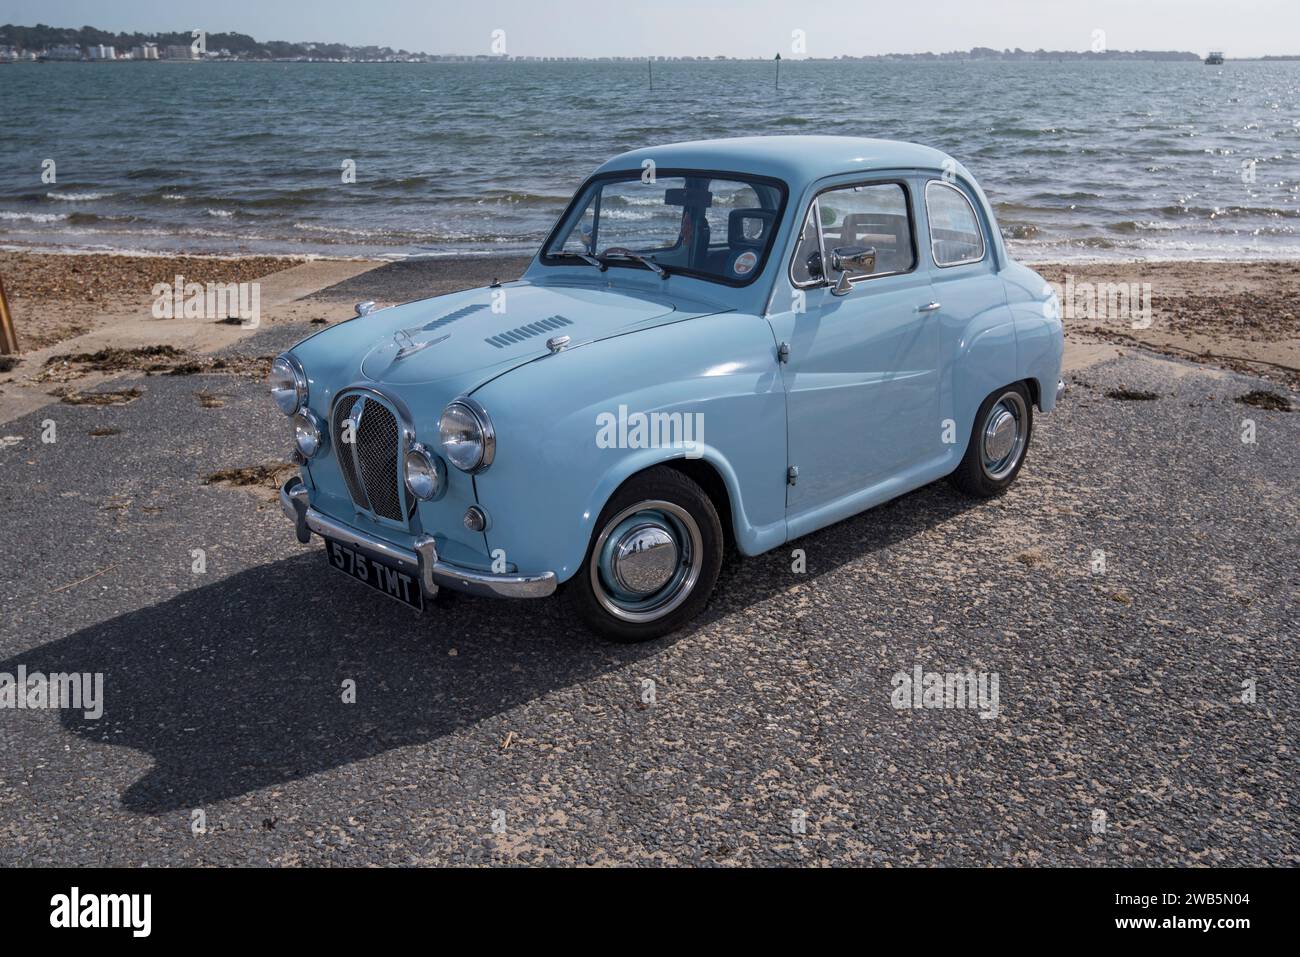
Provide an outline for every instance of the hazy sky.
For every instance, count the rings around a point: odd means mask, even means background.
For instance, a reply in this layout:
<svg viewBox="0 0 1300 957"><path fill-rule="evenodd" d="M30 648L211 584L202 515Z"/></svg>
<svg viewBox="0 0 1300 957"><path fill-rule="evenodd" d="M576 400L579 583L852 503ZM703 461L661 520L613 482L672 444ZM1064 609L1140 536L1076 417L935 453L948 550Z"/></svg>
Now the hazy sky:
<svg viewBox="0 0 1300 957"><path fill-rule="evenodd" d="M713 55L753 56L790 55L792 30L805 31L809 56L953 50L981 46L1085 50L1092 47L1094 30L1103 30L1110 49L1225 50L1229 57L1300 52L1300 0L932 0L910 3L882 3L865 0L521 0L422 0L94 0L0 0L0 23L90 26L127 31L185 30L238 31L262 40L323 41L381 45L433 53L489 53L492 30L505 30L506 52L513 55Z"/></svg>

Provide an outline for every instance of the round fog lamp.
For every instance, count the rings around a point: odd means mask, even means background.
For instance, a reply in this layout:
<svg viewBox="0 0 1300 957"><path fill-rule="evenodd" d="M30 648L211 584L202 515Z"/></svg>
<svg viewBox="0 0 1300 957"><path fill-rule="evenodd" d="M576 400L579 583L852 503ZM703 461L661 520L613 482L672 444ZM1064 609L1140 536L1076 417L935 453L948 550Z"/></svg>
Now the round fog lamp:
<svg viewBox="0 0 1300 957"><path fill-rule="evenodd" d="M417 443L408 449L405 459L404 473L406 486L409 492L418 499L427 501L435 497L443 487L443 479L437 458L425 447Z"/></svg>
<svg viewBox="0 0 1300 957"><path fill-rule="evenodd" d="M323 433L319 419L308 409L303 409L294 415L293 422L295 445L298 451L306 458L310 459L319 452L323 443Z"/></svg>

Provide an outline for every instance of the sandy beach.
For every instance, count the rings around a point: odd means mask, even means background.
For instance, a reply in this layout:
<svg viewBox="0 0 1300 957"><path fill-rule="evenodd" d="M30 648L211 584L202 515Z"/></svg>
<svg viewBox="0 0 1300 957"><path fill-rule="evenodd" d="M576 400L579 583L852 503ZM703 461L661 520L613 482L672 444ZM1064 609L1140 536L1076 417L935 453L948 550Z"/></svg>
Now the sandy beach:
<svg viewBox="0 0 1300 957"><path fill-rule="evenodd" d="M252 333L253 326L234 317L193 319L155 317L155 285L173 284L179 275L188 283L257 283L260 291L259 324L342 321L352 316L354 303L371 298L382 306L517 277L528 258L482 256L401 260L179 257L21 253L4 253L0 265L21 349L19 357L0 357L0 423L54 402L78 402L83 393L122 374L182 374L216 369L249 376L262 375L269 356L249 356L240 364L213 357ZM1137 347L1181 359L1257 375L1294 390L1300 385L1300 262L1174 262L1036 264L1035 268L1059 290L1067 333L1066 374Z"/></svg>

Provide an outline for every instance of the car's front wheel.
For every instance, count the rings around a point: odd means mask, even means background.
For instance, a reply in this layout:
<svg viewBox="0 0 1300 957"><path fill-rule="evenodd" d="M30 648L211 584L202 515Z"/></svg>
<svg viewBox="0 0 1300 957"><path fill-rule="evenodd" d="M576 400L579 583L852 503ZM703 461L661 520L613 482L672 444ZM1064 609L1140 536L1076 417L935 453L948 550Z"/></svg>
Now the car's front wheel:
<svg viewBox="0 0 1300 957"><path fill-rule="evenodd" d="M614 641L629 643L651 640L678 629L702 611L717 580L721 566L724 543L722 527L714 504L697 483L677 470L661 465L631 478L617 491L600 515L582 568L566 586L565 594L571 608L594 631Z"/></svg>
<svg viewBox="0 0 1300 957"><path fill-rule="evenodd" d="M951 481L961 491L974 497L991 497L1006 489L1016 478L1024 462L1033 429L1032 404L1023 384L1015 384L996 391L987 397L977 413L966 452L959 466L950 476Z"/></svg>

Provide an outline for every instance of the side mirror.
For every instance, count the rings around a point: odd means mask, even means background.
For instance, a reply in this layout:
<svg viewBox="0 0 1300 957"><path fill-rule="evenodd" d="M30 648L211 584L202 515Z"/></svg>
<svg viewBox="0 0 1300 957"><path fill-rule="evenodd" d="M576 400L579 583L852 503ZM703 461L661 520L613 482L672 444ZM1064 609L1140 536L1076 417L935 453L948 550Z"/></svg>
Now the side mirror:
<svg viewBox="0 0 1300 957"><path fill-rule="evenodd" d="M831 252L831 269L839 274L839 278L831 290L833 295L840 296L848 295L852 288L851 279L856 276L870 275L875 272L876 252L875 247L861 246L835 247Z"/></svg>

